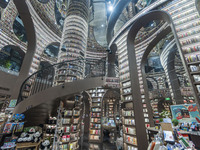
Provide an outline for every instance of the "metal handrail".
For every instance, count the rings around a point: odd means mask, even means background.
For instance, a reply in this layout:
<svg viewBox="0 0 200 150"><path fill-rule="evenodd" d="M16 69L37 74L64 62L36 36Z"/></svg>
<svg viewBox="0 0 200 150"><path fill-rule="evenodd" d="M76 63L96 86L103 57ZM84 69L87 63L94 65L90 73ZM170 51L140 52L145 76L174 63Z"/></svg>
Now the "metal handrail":
<svg viewBox="0 0 200 150"><path fill-rule="evenodd" d="M32 95L47 89L54 86L57 86L59 81L59 80L55 79L58 78L58 75L62 76L63 75L64 77L69 76L72 78L71 81L77 80L79 75L79 79L87 78L90 77L105 76L105 68L106 60L107 59L103 58L100 60L86 60L82 58L77 58L79 59L70 60L58 63L45 67L41 70L39 70L34 73L25 79L20 88L20 90L17 103L19 103L28 97ZM82 67L77 65L76 70L74 67L70 68L70 65L72 66L76 66L76 65L77 64L72 62L77 62L77 61L83 64L83 68L82 73L79 69ZM58 73L57 71L62 68L63 69L64 67L65 72L63 73ZM61 83L64 84L66 80L65 78L63 79ZM28 96L23 96L24 91L25 93L26 91L27 95ZM90 67L91 68L86 68L89 63ZM87 74L86 75L84 71L87 69ZM98 69L95 73L94 69ZM27 86L29 86L29 90L27 90ZM53 83L57 82L57 84ZM74 63L73 64L69 64L72 63ZM93 67L90 66L92 65ZM49 78L50 75L50 80ZM70 80L69 78L68 81ZM39 86L37 85L40 84Z"/></svg>

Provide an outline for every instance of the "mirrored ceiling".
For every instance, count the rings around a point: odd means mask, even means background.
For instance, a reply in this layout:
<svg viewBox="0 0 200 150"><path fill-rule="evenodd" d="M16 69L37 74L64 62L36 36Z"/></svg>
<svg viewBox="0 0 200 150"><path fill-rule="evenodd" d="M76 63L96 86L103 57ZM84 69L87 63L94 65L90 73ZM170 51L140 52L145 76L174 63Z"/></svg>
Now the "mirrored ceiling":
<svg viewBox="0 0 200 150"><path fill-rule="evenodd" d="M90 25L94 27L94 35L96 40L101 46L106 47L107 47L106 34L107 21L106 8L106 1L108 0L93 0L92 2L93 10L94 10L92 19L90 23Z"/></svg>

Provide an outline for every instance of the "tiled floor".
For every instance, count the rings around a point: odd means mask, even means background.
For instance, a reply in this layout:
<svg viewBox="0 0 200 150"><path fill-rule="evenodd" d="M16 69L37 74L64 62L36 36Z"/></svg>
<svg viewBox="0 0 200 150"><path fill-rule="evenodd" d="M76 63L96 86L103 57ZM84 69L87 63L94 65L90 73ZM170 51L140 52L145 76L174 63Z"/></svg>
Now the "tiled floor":
<svg viewBox="0 0 200 150"><path fill-rule="evenodd" d="M103 149L101 150L117 150L116 146L115 145L110 143L111 142L106 141L104 142L103 143Z"/></svg>

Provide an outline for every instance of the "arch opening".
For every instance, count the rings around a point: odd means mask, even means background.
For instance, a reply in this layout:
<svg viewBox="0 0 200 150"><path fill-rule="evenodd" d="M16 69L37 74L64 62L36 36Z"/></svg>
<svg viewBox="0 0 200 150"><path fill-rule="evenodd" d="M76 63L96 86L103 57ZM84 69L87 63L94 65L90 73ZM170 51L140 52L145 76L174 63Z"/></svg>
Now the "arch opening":
<svg viewBox="0 0 200 150"><path fill-rule="evenodd" d="M2 71L6 71L8 73L13 73L18 75L20 71L23 61L25 54L19 47L11 45L6 45L8 46L3 47L0 52L0 63L1 69Z"/></svg>
<svg viewBox="0 0 200 150"><path fill-rule="evenodd" d="M44 55L45 55L50 58L57 58L58 56L60 44L58 43L53 43L49 45L44 49Z"/></svg>
<svg viewBox="0 0 200 150"><path fill-rule="evenodd" d="M146 52L146 48L144 47L145 43L149 46L151 43L144 42L142 46L140 46L144 49L141 49L135 45L135 42L137 35L142 28L143 27L144 27L150 22L157 20L163 21L163 23L167 25L167 26L163 32L167 32L171 31L173 36L174 36L174 42L177 43L177 51L179 52L182 63L183 62L187 75L188 73L188 68L186 67L186 63L181 49L172 19L169 15L169 14L163 11L152 11L146 14L145 14L135 21L131 27L128 34L127 39L127 46L129 65L130 77L132 90L133 104L133 109L135 114L135 118L136 126L140 124L140 128L136 128L136 133L140 133L141 134L137 135L138 147L140 149L146 149L148 144L147 143L147 139L143 139L146 135L147 134L143 131L145 130L145 125L152 124L153 124L153 117L151 105L149 100L148 99L148 94L145 90L144 87L145 85L148 89L147 85L146 80L147 79L142 76L144 70L141 69L145 66L141 66L144 55L146 55L146 59L148 55L148 54L143 52ZM144 108L146 113L148 113L148 119L145 118L144 114ZM158 34L163 31L159 31L159 32L155 34L155 37L162 36ZM149 42L150 41L154 39L150 38L152 39L147 38ZM160 37L159 40L161 39ZM145 119L140 119L143 118Z"/></svg>
<svg viewBox="0 0 200 150"><path fill-rule="evenodd" d="M21 15L17 15L13 24L13 30L18 39L23 42L27 42L27 37L24 25L22 20L20 16Z"/></svg>

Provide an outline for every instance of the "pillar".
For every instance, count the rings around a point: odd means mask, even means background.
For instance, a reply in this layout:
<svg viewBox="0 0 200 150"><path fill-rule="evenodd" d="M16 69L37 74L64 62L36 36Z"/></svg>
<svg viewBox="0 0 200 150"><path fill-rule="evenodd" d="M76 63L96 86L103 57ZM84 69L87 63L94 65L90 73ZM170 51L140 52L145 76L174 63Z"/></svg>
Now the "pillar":
<svg viewBox="0 0 200 150"><path fill-rule="evenodd" d="M85 58L85 54L87 46L88 26L88 4L87 0L70 0L69 5L67 13L67 17L65 18L62 36L61 43L60 51L58 57L59 62L73 60L81 58L82 60L78 62L72 62L65 66L63 70L59 70L57 80L63 80L63 82L71 82L74 80L80 79L84 78L85 68L84 60ZM62 77L58 76L60 75L62 74Z"/></svg>

